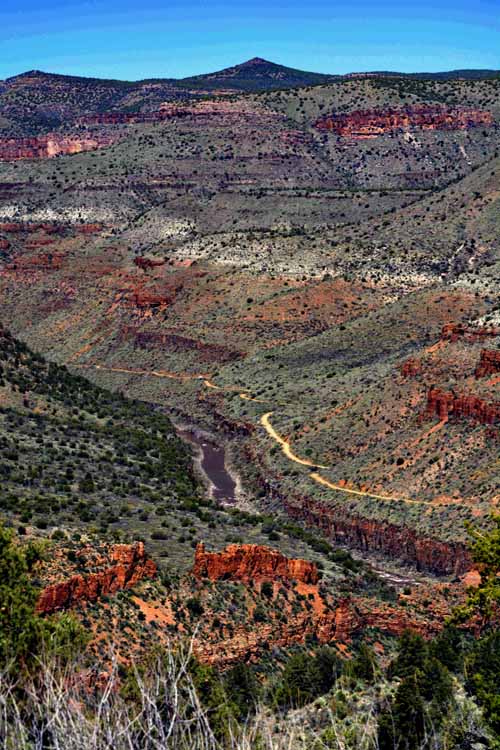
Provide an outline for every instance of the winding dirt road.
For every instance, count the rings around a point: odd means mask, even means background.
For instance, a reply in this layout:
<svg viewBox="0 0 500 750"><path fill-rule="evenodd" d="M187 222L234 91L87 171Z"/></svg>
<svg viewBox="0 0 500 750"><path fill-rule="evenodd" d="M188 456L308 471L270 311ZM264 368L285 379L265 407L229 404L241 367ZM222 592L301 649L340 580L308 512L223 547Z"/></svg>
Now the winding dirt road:
<svg viewBox="0 0 500 750"><path fill-rule="evenodd" d="M207 374L198 374L178 373L161 370L155 371L118 367L110 367L98 364L72 365L79 368L92 368L102 371L171 379L183 381L196 380L202 381L205 387L212 390L236 392L238 388L234 386L219 386L212 382ZM311 472L310 477L314 482L337 492L376 499L381 501L400 502L415 505L434 506L431 502L415 500L387 495L382 495L359 489L350 488L330 481L317 472ZM280 446L283 453L289 460L300 465L316 469L327 469L331 467L315 463L294 453L288 440L281 436L271 424L270 419L274 412L270 410L260 418L260 423L270 437ZM259 403L269 403L261 399L256 398L247 392L239 392L239 397L244 400ZM442 424L437 424L430 432L440 428Z"/></svg>
<svg viewBox="0 0 500 750"><path fill-rule="evenodd" d="M274 412L270 411L262 416L260 422L268 434L280 445L285 456L296 463L309 467L325 469L329 467L317 464L307 459L302 459L293 452L288 441L279 435L270 422L270 418Z"/></svg>

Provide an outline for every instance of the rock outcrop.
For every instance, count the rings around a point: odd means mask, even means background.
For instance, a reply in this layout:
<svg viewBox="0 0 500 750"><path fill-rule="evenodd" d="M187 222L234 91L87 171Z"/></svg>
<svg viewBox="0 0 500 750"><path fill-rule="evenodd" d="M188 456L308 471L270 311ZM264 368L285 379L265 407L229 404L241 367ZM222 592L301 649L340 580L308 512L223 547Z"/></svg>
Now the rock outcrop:
<svg viewBox="0 0 500 750"><path fill-rule="evenodd" d="M400 367L400 371L403 377L407 378L410 377L414 377L421 373L422 369L422 364L420 360L412 357L402 363Z"/></svg>
<svg viewBox="0 0 500 750"><path fill-rule="evenodd" d="M134 264L139 268L143 270L148 270L157 267L165 265L166 261L165 259L154 259L143 256L139 256L134 259Z"/></svg>
<svg viewBox="0 0 500 750"><path fill-rule="evenodd" d="M7 265L8 270L20 271L52 271L59 270L66 255L63 253L58 253L42 252L35 255L17 255L12 262ZM33 244L29 247L33 248Z"/></svg>
<svg viewBox="0 0 500 750"><path fill-rule="evenodd" d="M78 225L75 228L78 233L86 235L98 233L103 230L103 225L98 223L92 223L88 224L84 224Z"/></svg>
<svg viewBox="0 0 500 750"><path fill-rule="evenodd" d="M490 327L475 327L469 326L459 323L449 323L444 325L441 332L441 340L448 341L453 343L463 338L473 342L482 341L488 338L500 336L500 328Z"/></svg>
<svg viewBox="0 0 500 750"><path fill-rule="evenodd" d="M90 602L98 600L102 596L114 593L125 588L131 588L145 578L153 578L157 572L157 565L147 556L143 543L139 542L133 545L121 544L114 545L109 551L107 561L108 565L95 572L84 574L76 574L67 579L48 586L42 590L37 603L37 611L41 614L50 614L58 610L65 609L83 602Z"/></svg>
<svg viewBox="0 0 500 750"><path fill-rule="evenodd" d="M36 137L0 139L0 161L13 161L25 159L39 159L52 158L60 155L80 153L84 151L89 151L111 145L115 140L111 136L100 133L92 135L87 134L77 135L68 135L54 133Z"/></svg>
<svg viewBox="0 0 500 750"><path fill-rule="evenodd" d="M165 293L157 293L140 290L136 290L133 295L133 302L136 307L140 309L159 308L166 307L172 304L174 297Z"/></svg>
<svg viewBox="0 0 500 750"><path fill-rule="evenodd" d="M232 350L220 345L210 343L168 332L142 330L135 326L123 326L120 331L120 340L125 341L133 341L133 346L142 349L166 349L177 352L196 352L203 361L210 362L227 362L234 361L243 357L244 353ZM161 309L167 306L167 295L143 294L135 303L138 308L142 310Z"/></svg>
<svg viewBox="0 0 500 750"><path fill-rule="evenodd" d="M160 122L174 118L194 118L201 120L217 116L238 121L243 119L258 120L264 118L274 120L284 120L283 115L271 112L254 103L237 100L224 100L209 99L192 103L182 103L166 102L161 104L157 110L124 112L115 110L87 115L79 119L78 123L85 126L94 125L124 125L142 123L151 123Z"/></svg>
<svg viewBox="0 0 500 750"><path fill-rule="evenodd" d="M326 609L320 614L304 609L293 616L288 617L286 623L271 622L259 624L258 628L239 625L231 627L231 633L222 638L215 633L213 638L199 637L195 639L194 650L200 661L217 666L223 669L241 661L257 662L262 651L269 651L269 647L286 649L298 644L305 644L310 636L322 643L350 644L355 636L370 627L394 636L400 636L404 630L411 629L429 638L440 630L440 624L434 621L428 623L408 613L400 606L393 606L360 597L344 597L336 602L334 608Z"/></svg>
<svg viewBox="0 0 500 750"><path fill-rule="evenodd" d="M496 403L490 403L475 395L469 394L457 394L437 388L431 388L428 393L427 404L425 415L430 418L436 415L441 420L445 420L452 416L458 418L463 418L473 420L479 423L487 425L494 425L500 422L500 402Z"/></svg>
<svg viewBox="0 0 500 750"><path fill-rule="evenodd" d="M460 108L447 108L434 105L417 105L400 109L359 110L348 113L335 113L318 119L314 124L317 129L331 131L339 136L359 140L375 138L386 133L415 129L428 130L466 130L470 128L481 126L485 127L493 125L493 117L490 112L472 109Z"/></svg>
<svg viewBox="0 0 500 750"><path fill-rule="evenodd" d="M319 527L329 539L341 545L371 553L381 553L386 556L414 566L420 571L426 571L439 575L461 574L467 571L471 564L470 556L465 544L444 542L420 535L410 527L377 520L345 515L339 517L338 511L327 504L312 498L304 498L303 503L297 504L291 500L285 501L285 508L291 517L304 521L309 525Z"/></svg>
<svg viewBox="0 0 500 750"><path fill-rule="evenodd" d="M35 233L41 231L45 232L47 234L62 234L66 228L64 225L53 223L39 223L35 222L31 223L15 222L2 222L0 225L0 231L10 234L29 233Z"/></svg>
<svg viewBox="0 0 500 750"><path fill-rule="evenodd" d="M500 350L495 350L483 349L480 354L480 360L476 368L475 373L476 378L481 378L490 375L494 375L500 373Z"/></svg>
<svg viewBox="0 0 500 750"><path fill-rule="evenodd" d="M289 559L274 549L254 544L234 544L230 545L220 552L207 552L203 543L199 543L196 549L194 565L192 571L195 578L207 578L213 581L221 579L241 581L245 583L254 582L272 581L278 579L292 580L308 584L316 584L318 580L318 572L317 567L314 563L301 559Z"/></svg>
<svg viewBox="0 0 500 750"><path fill-rule="evenodd" d="M289 592L278 610L270 604L266 619L256 627L249 623L226 621L216 629L209 627L201 630L195 641L195 652L201 661L225 668L238 661L258 661L261 652L271 647L288 648L296 644L305 644L310 636L322 643L336 642L346 645L367 628L377 629L384 633L399 636L408 627L427 637L440 630L440 621L433 614L425 619L414 612L407 611L400 603L388 603L361 596L343 595L335 600L320 588L316 565L306 560L287 558L275 550L257 545L231 545L219 553L207 553L203 544L198 544L193 573L200 583L207 578L212 581L231 580L253 586L266 581L279 583L278 589L284 585ZM276 595L277 587L273 587L272 600Z"/></svg>

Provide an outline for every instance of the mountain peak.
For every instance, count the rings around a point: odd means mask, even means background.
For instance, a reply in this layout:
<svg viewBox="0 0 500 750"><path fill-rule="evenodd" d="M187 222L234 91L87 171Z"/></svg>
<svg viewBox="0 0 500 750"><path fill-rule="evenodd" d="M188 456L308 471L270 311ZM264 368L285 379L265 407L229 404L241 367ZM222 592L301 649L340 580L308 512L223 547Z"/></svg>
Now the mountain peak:
<svg viewBox="0 0 500 750"><path fill-rule="evenodd" d="M247 67L251 67L261 65L277 65L277 64L259 57L254 57L244 62L239 65L235 66L240 68Z"/></svg>

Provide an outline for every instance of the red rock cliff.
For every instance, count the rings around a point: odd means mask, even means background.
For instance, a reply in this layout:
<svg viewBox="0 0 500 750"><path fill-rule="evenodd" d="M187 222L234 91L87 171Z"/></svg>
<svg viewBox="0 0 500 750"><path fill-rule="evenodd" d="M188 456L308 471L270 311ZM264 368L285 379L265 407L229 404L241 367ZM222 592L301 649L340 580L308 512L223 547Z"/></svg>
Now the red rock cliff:
<svg viewBox="0 0 500 750"><path fill-rule="evenodd" d="M342 137L348 137L356 139L366 139L375 138L386 133L401 130L407 130L415 128L426 130L466 130L473 127L484 126L490 126L494 123L491 112L461 108L447 109L443 107L426 105L419 105L402 109L376 110L358 110L353 112L334 114L320 118L314 123L317 129L331 131Z"/></svg>
<svg viewBox="0 0 500 750"><path fill-rule="evenodd" d="M39 159L50 158L64 154L73 154L92 150L110 145L115 139L103 134L87 135L66 135L53 133L48 135L26 138L20 138L0 139L0 161L12 161L24 159Z"/></svg>
<svg viewBox="0 0 500 750"><path fill-rule="evenodd" d="M289 559L274 549L258 545L247 544L239 545L230 545L220 552L206 552L204 544L199 542L196 550L193 573L196 578L208 578L212 580L227 579L245 582L260 582L279 578L297 581L308 584L316 584L318 580L318 570L314 563L301 559Z"/></svg>
<svg viewBox="0 0 500 750"><path fill-rule="evenodd" d="M476 368L475 373L476 378L479 378L490 375L494 375L500 372L500 350L494 350L482 349L480 356L480 360Z"/></svg>
<svg viewBox="0 0 500 750"><path fill-rule="evenodd" d="M493 327L473 327L458 323L449 323L444 325L441 332L441 339L455 342L462 338L472 341L481 341L487 338L500 336L500 329Z"/></svg>
<svg viewBox="0 0 500 750"><path fill-rule="evenodd" d="M450 416L469 419L473 420L482 424L493 425L500 422L500 403L490 403L479 397L474 395L457 395L452 392L442 390L438 388L431 388L428 393L427 407L425 415L428 417L438 416L441 420L446 419Z"/></svg>
<svg viewBox="0 0 500 750"><path fill-rule="evenodd" d="M44 614L49 614L61 609L65 609L85 601L95 601L104 595L111 594L123 589L132 587L145 578L153 578L157 572L157 565L147 556L143 543L139 542L132 545L122 544L114 545L111 549L109 555L110 566L94 573L73 575L66 580L46 587L40 594L37 605L37 612Z"/></svg>
<svg viewBox="0 0 500 750"><path fill-rule="evenodd" d="M143 256L139 256L134 259L134 264L143 270L148 270L160 266L165 265L166 261L165 259L154 259Z"/></svg>
<svg viewBox="0 0 500 750"><path fill-rule="evenodd" d="M422 372L422 364L420 360L416 358L412 357L403 362L400 367L400 371L403 377L407 378L416 376Z"/></svg>

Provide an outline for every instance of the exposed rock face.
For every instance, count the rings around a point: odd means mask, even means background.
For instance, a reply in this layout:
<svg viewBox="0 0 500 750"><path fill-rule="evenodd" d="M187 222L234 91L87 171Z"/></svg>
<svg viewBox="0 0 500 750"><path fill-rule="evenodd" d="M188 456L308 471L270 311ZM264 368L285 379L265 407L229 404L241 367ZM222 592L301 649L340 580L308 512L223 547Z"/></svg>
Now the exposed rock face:
<svg viewBox="0 0 500 750"><path fill-rule="evenodd" d="M52 271L60 269L63 261L66 256L64 253L55 253L45 252L34 255L22 255L18 256L8 265L9 270L27 271L34 270ZM30 244L30 248L35 248L37 245Z"/></svg>
<svg viewBox="0 0 500 750"><path fill-rule="evenodd" d="M469 327L459 323L449 323L442 327L441 335L441 339L455 342L462 338L472 341L481 341L487 338L500 336L500 329L492 327Z"/></svg>
<svg viewBox="0 0 500 750"><path fill-rule="evenodd" d="M174 333L142 330L134 326L124 326L120 332L120 339L125 340L133 340L135 346L139 348L161 348L181 352L196 351L205 362L228 362L241 358L245 354L227 348L220 345L208 343L179 335ZM140 309L146 310L167 306L167 296L145 294L137 299L136 306Z"/></svg>
<svg viewBox="0 0 500 750"><path fill-rule="evenodd" d="M482 349L480 356L480 360L475 371L476 378L481 378L490 375L494 375L500 372L500 350L494 350Z"/></svg>
<svg viewBox="0 0 500 750"><path fill-rule="evenodd" d="M112 546L109 556L110 565L94 573L74 575L64 581L48 586L42 590L37 605L37 612L47 614L76 605L81 602L95 601L104 595L111 594L123 589L132 587L145 578L153 578L157 572L157 565L147 557L143 542L132 545L121 544Z"/></svg>
<svg viewBox="0 0 500 750"><path fill-rule="evenodd" d="M23 159L39 159L50 158L65 154L73 154L97 149L110 145L114 140L111 136L102 134L88 135L66 135L53 133L43 136L24 138L0 139L0 161L13 161Z"/></svg>
<svg viewBox="0 0 500 750"><path fill-rule="evenodd" d="M419 105L402 109L378 110L360 110L349 113L339 113L320 118L314 123L317 129L331 131L342 137L347 137L358 140L375 138L386 133L402 130L418 129L427 130L466 130L473 127L484 126L490 126L494 123L491 112L461 108L448 109L433 105Z"/></svg>
<svg viewBox="0 0 500 750"><path fill-rule="evenodd" d="M198 578L208 578L212 580L227 579L245 582L254 582L271 581L278 578L297 581L308 584L316 584L318 580L318 570L314 563L301 559L289 559L274 549L254 544L230 545L220 552L206 552L204 544L199 542L196 549L193 571L193 575Z"/></svg>
<svg viewBox="0 0 500 750"><path fill-rule="evenodd" d="M139 290L134 293L133 297L134 305L140 309L157 308L166 307L172 304L173 300L173 297L167 294L157 293Z"/></svg>
<svg viewBox="0 0 500 750"><path fill-rule="evenodd" d="M419 570L431 572L438 575L460 574L468 570L471 565L470 555L465 545L457 543L446 543L436 539L419 536L416 531L410 528L376 520L343 515L340 519L337 509L312 498L304 497L299 500L288 498L283 501L284 506L289 515L305 522L310 526L319 527L325 535L333 541L352 548L370 552L379 552L391 558L413 565Z"/></svg>
<svg viewBox="0 0 500 750"><path fill-rule="evenodd" d="M107 111L90 115L83 118L78 122L87 125L107 125L130 124L151 122L152 123L166 119L168 115L158 111L144 112L137 111L133 112Z"/></svg>
<svg viewBox="0 0 500 750"><path fill-rule="evenodd" d="M103 228L102 224L95 223L90 224L86 224L78 225L77 224L76 229L77 232L85 235L99 233Z"/></svg>
<svg viewBox="0 0 500 750"><path fill-rule="evenodd" d="M165 259L153 259L142 256L134 258L134 264L143 270L146 270L165 265L166 261Z"/></svg>
<svg viewBox="0 0 500 750"><path fill-rule="evenodd" d="M199 101L191 104L187 103L181 104L166 102L160 105L159 110L126 112L118 111L110 111L89 115L80 119L79 123L83 125L123 125L139 123L159 122L173 118L195 118L201 120L218 116L240 120L244 118L254 120L261 119L264 113L267 119L282 120L283 115L266 111L256 103L226 100L213 100Z"/></svg>
<svg viewBox="0 0 500 750"><path fill-rule="evenodd" d="M10 234L16 234L25 232L28 233L33 233L41 231L45 232L47 234L60 234L64 231L66 227L60 224L48 223L36 223L8 222L0 223L0 231Z"/></svg>
<svg viewBox="0 0 500 750"><path fill-rule="evenodd" d="M401 365L400 369L402 376L406 378L410 377L414 377L422 372L422 365L420 360L412 357L407 360Z"/></svg>
<svg viewBox="0 0 500 750"><path fill-rule="evenodd" d="M262 649L271 647L287 648L298 643L305 643L310 635L322 643L335 642L349 644L355 635L369 627L398 637L408 627L428 637L438 631L441 625L433 614L425 619L397 604L390 604L359 596L342 596L336 601L325 595L318 582L318 573L315 565L305 560L290 560L274 550L256 545L230 545L220 553L207 553L203 544L198 544L193 572L198 579L208 578L213 581L231 579L248 585L265 581L279 581L289 588L285 618L269 615L269 619L256 627L246 623L230 623L230 627L206 630L195 639L195 652L201 661L225 668L238 661L257 661ZM290 596L295 603L289 608Z"/></svg>
<svg viewBox="0 0 500 750"><path fill-rule="evenodd" d="M197 637L194 647L196 655L202 662L212 664L224 669L235 663L243 661L247 662L258 661L261 650L271 647L288 648L296 644L304 644L311 635L321 643L351 643L354 636L368 627L376 628L385 633L399 637L405 629L412 629L427 638L439 631L440 627L437 622L426 622L412 616L399 606L391 606L358 597L346 597L338 601L333 609L327 609L320 614L306 610L287 618L286 624L268 623L259 623L259 628L240 625L231 628L231 635L223 638L203 639Z"/></svg>
<svg viewBox="0 0 500 750"><path fill-rule="evenodd" d="M447 419L451 416L473 420L482 424L491 425L497 424L500 420L500 403L489 403L477 396L473 395L457 395L452 392L442 390L438 388L431 388L428 393L427 407L425 413L427 417L437 416L442 420Z"/></svg>

